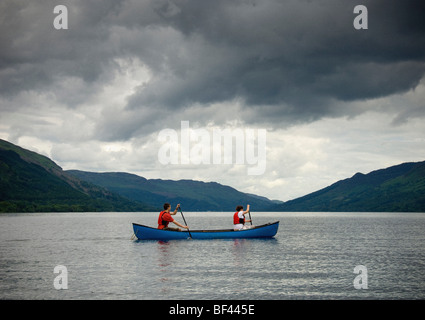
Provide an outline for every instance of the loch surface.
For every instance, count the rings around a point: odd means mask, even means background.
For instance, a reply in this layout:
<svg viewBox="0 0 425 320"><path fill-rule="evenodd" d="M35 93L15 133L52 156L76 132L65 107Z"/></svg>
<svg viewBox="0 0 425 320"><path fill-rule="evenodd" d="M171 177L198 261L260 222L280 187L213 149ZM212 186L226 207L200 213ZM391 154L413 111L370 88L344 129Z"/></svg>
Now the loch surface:
<svg viewBox="0 0 425 320"><path fill-rule="evenodd" d="M132 241L132 222L156 226L158 213L44 213L0 214L0 299L209 299L278 300L295 299L425 299L425 213L277 213L251 212L254 225L280 220L278 234L272 239L202 240L146 241ZM218 229L231 227L233 213L205 213L183 212L187 222L192 229ZM67 289L57 290L54 285L55 278L65 274L53 272L58 265L66 267ZM356 277L362 274L353 272L356 266L364 266L362 281L367 283L367 289L356 289L354 285ZM175 219L183 222L179 212Z"/></svg>

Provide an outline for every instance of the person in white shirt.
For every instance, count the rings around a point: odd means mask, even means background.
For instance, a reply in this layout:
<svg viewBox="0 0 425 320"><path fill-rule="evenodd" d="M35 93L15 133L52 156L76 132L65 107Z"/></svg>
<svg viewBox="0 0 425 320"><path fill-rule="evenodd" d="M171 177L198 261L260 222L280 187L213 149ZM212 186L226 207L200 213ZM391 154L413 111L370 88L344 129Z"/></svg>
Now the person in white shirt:
<svg viewBox="0 0 425 320"><path fill-rule="evenodd" d="M235 232L237 230L248 229L253 227L245 225L246 222L251 222L251 220L247 219L245 219L245 215L250 212L250 206L248 203L247 208L247 210L245 211L243 210L243 206L239 205L236 207L236 211L233 216L234 228Z"/></svg>

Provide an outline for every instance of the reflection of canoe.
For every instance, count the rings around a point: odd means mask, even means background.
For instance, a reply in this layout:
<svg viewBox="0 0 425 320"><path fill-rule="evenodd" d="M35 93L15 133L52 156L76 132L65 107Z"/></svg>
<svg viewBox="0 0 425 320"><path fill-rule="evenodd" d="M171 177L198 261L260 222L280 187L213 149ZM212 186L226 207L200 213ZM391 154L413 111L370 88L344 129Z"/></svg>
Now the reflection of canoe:
<svg viewBox="0 0 425 320"><path fill-rule="evenodd" d="M190 235L188 231L178 231L162 230L134 223L133 226L134 233L139 240L165 240L186 239L190 238L191 235L193 239L228 239L251 238L272 238L277 232L279 224L279 221L276 222L270 223L243 230L235 231L233 229L217 230L190 230Z"/></svg>

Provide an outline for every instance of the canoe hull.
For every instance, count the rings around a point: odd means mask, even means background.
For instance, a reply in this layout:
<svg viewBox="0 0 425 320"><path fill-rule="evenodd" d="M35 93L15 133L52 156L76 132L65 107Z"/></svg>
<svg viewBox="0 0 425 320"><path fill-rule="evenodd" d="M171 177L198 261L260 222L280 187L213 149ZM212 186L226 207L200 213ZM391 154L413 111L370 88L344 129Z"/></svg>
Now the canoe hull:
<svg viewBox="0 0 425 320"><path fill-rule="evenodd" d="M249 229L235 231L230 229L222 230L190 230L190 236L188 231L176 231L162 230L138 224L133 223L133 227L134 233L139 240L178 240L189 239L191 234L192 239L232 239L255 238L271 238L275 236L278 230L279 225L279 221L262 225Z"/></svg>

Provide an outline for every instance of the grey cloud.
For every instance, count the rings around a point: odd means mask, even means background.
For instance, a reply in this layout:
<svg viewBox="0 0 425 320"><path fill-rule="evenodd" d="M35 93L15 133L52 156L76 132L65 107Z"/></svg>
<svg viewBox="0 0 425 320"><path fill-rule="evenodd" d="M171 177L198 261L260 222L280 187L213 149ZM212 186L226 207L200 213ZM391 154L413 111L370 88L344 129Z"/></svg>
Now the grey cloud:
<svg viewBox="0 0 425 320"><path fill-rule="evenodd" d="M152 130L177 115L190 116L189 110L194 106L207 108L213 104L234 101L242 101L241 113L228 113L228 119L237 118L248 123L268 123L272 126L316 120L326 116L354 115L365 110L341 108L337 102L359 101L405 92L416 87L425 72L425 3L416 1L363 0L369 11L369 30L355 30L353 26L353 7L360 3L353 0L341 1L333 0L311 1L304 0L196 1L181 0L149 1L124 0L120 1L62 1L69 9L69 30L59 31L52 28L54 1L7 1L1 3L0 54L0 94L6 97L15 95L24 90L52 91L57 88L56 83L67 76L82 79L87 89L68 97L63 87L57 93L64 104L73 107L100 91L117 67L113 59L137 57L150 71L152 76L149 82L141 82L131 97L126 101L126 113L121 115L122 129L114 125L113 130L100 130L99 134L106 139L119 139ZM105 111L98 124L110 124L114 117ZM202 114L196 113L197 121L211 121L209 110L203 119ZM411 114L423 117L423 112L414 109ZM221 116L216 118L217 122L227 120Z"/></svg>
<svg viewBox="0 0 425 320"><path fill-rule="evenodd" d="M320 2L296 1L276 2L270 1L210 2L206 4L198 2L174 1L175 5L179 8L178 13L157 24L171 26L185 35L180 41L173 54L167 55L168 61L161 60L161 69L151 65L158 72L150 86L141 88L130 100L130 107L157 105L172 109L187 106L193 103L213 103L241 97L249 105L261 105L282 106L282 116L289 109L284 107L290 104L293 117L304 117L306 111L323 106L323 115L332 115L332 110L328 106L329 100L349 101L380 97L409 90L417 85L425 72L425 41L424 24L417 13L424 10L424 5L416 2L366 1L369 11L369 30L356 31L352 24L354 18L353 9L357 1L324 1ZM196 50L203 46L206 50Z"/></svg>
<svg viewBox="0 0 425 320"><path fill-rule="evenodd" d="M102 1L102 6L96 6L94 2L64 0L61 4L67 5L69 12L69 30L56 30L53 26L54 15L53 8L57 5L56 1L47 0L41 1L11 1L7 0L2 2L2 15L0 21L0 94L5 95L13 95L26 90L50 90L50 86L63 77L75 76L81 78L89 84L97 80L113 55L112 49L107 43L109 26L103 20L106 6L110 12L114 2L110 0L111 6L106 1Z"/></svg>

